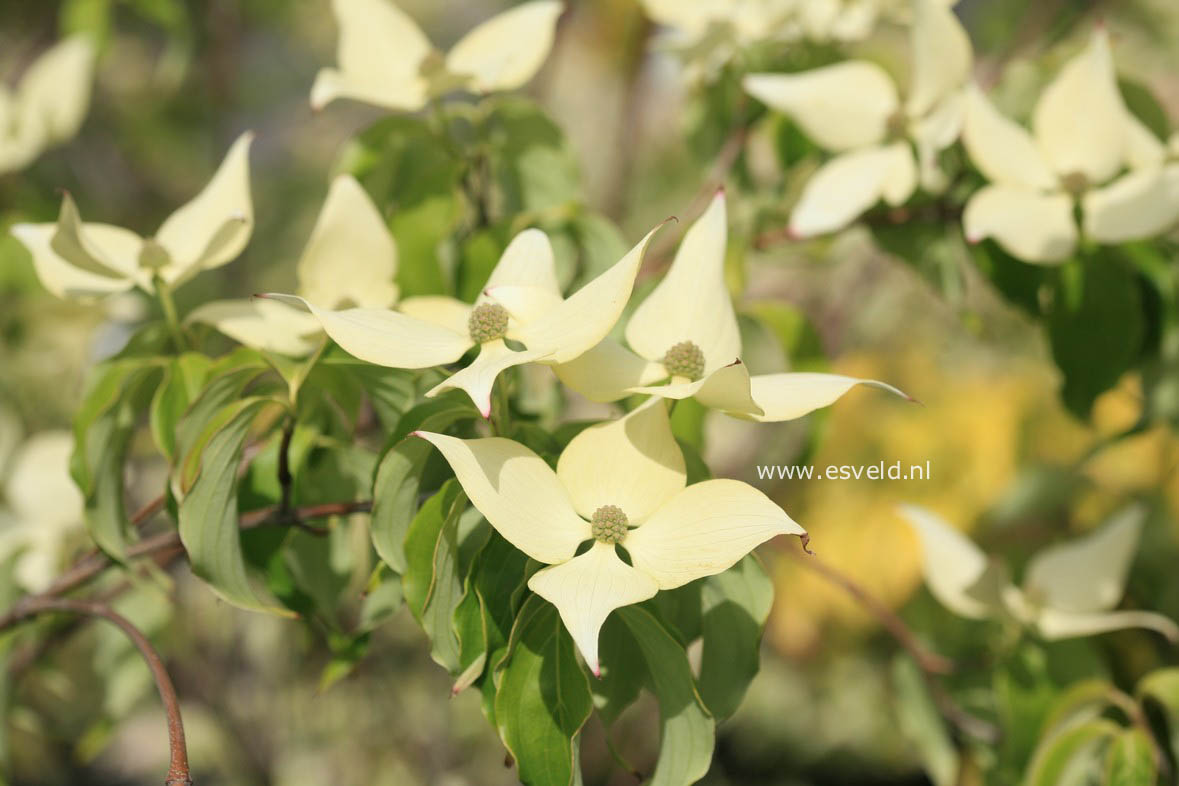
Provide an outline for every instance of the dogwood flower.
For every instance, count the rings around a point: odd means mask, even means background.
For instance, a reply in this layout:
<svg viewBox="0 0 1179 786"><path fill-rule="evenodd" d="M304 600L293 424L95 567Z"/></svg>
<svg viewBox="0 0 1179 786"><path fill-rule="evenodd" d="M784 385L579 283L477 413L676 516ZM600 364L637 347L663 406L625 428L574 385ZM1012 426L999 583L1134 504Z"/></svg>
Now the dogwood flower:
<svg viewBox="0 0 1179 786"><path fill-rule="evenodd" d="M435 96L459 89L481 94L516 89L530 80L540 68L552 47L556 22L564 7L555 0L539 0L518 5L473 28L444 55L436 50L413 20L388 0L333 0L333 9L339 25L338 54L339 67L321 69L311 90L311 106L317 110L338 98L348 98L389 109L411 111L421 109Z"/></svg>
<svg viewBox="0 0 1179 786"><path fill-rule="evenodd" d="M1097 531L1072 541L1047 547L1034 556L1027 566L1022 589L1013 584L1005 564L984 554L975 544L941 518L918 506L904 505L900 511L916 533L923 547L923 572L931 593L951 611L970 619L999 618L1014 619L1049 640L1091 635L1124 628L1141 627L1153 629L1173 640L1179 640L1179 627L1171 619L1154 612L1132 610L1112 611L1123 595L1125 583L1140 534L1145 511L1139 507L1126 508Z"/></svg>
<svg viewBox="0 0 1179 786"><path fill-rule="evenodd" d="M32 593L46 588L57 574L65 541L73 532L81 528L83 520L83 499L69 475L69 462L73 447L73 436L67 431L47 431L33 435L18 448L12 458L4 487L4 498L7 509L0 509L0 560L18 553L14 575L21 586Z"/></svg>
<svg viewBox="0 0 1179 786"><path fill-rule="evenodd" d="M595 424L575 437L560 456L555 472L529 448L504 438L462 439L429 432L415 432L441 450L472 503L501 535L533 559L550 565L531 576L527 586L556 606L565 625L593 673L599 674L598 633L612 610L648 599L657 593L726 570L762 542L781 534L805 535L805 531L763 493L740 481L717 479L686 486L685 462L671 431L664 402L652 400L621 419ZM630 564L619 557L619 548L625 549Z"/></svg>
<svg viewBox="0 0 1179 786"><path fill-rule="evenodd" d="M22 169L47 149L73 137L77 132L88 110L96 51L92 43L86 36L76 35L62 40L41 54L27 70L14 91L0 84L0 173Z"/></svg>
<svg viewBox="0 0 1179 786"><path fill-rule="evenodd" d="M397 248L380 212L359 183L351 175L341 175L334 179L315 225L296 267L299 295L323 308L331 309L349 305L371 308L391 308L397 300L399 289L393 281L397 267ZM314 350L322 330L318 319L300 307L276 300L254 299L212 301L202 305L189 314L186 321L206 323L247 346L301 357Z"/></svg>
<svg viewBox="0 0 1179 786"><path fill-rule="evenodd" d="M345 351L370 363L394 368L413 369L443 365L459 360L471 347L480 347L476 359L425 394L429 397L448 389L464 389L485 417L490 416L492 387L499 373L513 366L527 363L556 364L571 360L597 344L613 327L629 298L645 249L656 228L614 265L567 298L562 298L557 282L552 247L546 235L538 229L524 230L511 241L488 279L485 289L473 305L443 296L421 296L402 301L398 311L376 308L326 309L296 295L269 294L262 296L304 305L319 321L325 332ZM525 345L520 351L508 346L506 339Z"/></svg>
<svg viewBox="0 0 1179 786"><path fill-rule="evenodd" d="M895 82L880 66L864 60L851 60L797 74L749 74L743 82L746 91L772 108L788 114L817 145L837 155L822 165L808 181L791 215L789 229L800 239L844 228L881 199L894 207L907 201L920 183L928 191L940 191L947 183L937 161L938 154L956 140L961 125L962 89L972 68L972 49L968 36L951 9L938 0L915 0L911 31L912 67L908 96L902 105Z"/></svg>
<svg viewBox="0 0 1179 786"><path fill-rule="evenodd" d="M1085 50L1068 62L1042 93L1032 116L1032 133L1002 115L976 87L968 91L962 137L970 158L990 183L971 196L963 215L964 232L971 243L990 237L1017 258L1036 263L1055 263L1070 258L1079 240L1073 205L1080 203L1084 235L1100 243L1116 243L1154 235L1179 219L1179 165L1164 165L1166 147L1126 109L1118 88L1107 32L1098 26ZM1114 180L1126 165L1131 171Z"/></svg>
<svg viewBox="0 0 1179 786"><path fill-rule="evenodd" d="M248 154L253 135L248 131L235 141L213 178L196 197L170 215L153 237L144 238L130 230L103 223L83 223L71 195L65 194L57 223L17 224L10 231L30 251L38 278L48 290L59 297L107 295L136 287L152 293L156 277L173 289L201 271L224 265L238 256L248 241L253 227L253 213L250 195Z"/></svg>
<svg viewBox="0 0 1179 786"><path fill-rule="evenodd" d="M725 194L719 190L705 212L688 230L666 275L634 312L626 325L625 338L629 348L609 337L573 361L557 365L553 371L568 386L594 401L613 401L635 393L674 399L694 397L702 404L739 418L767 422L793 419L830 404L856 385L869 384L908 398L900 390L881 382L829 374L793 372L751 376L741 360L741 341L737 318L723 275L727 228Z"/></svg>

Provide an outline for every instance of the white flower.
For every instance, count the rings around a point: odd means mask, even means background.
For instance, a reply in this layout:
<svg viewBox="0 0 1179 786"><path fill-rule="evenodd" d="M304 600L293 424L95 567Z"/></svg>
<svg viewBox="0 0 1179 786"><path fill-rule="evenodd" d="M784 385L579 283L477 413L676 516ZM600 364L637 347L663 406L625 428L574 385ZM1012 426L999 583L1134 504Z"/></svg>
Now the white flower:
<svg viewBox="0 0 1179 786"><path fill-rule="evenodd" d="M573 439L562 453L555 472L527 447L503 438L465 440L434 433L416 432L440 449L473 504L502 536L533 559L550 565L532 576L527 586L555 605L591 670L598 675L598 633L612 609L649 599L657 593L727 569L764 541L781 534L805 535L805 531L759 490L735 480L715 479L687 486L684 459L672 435L664 402L653 400L623 418L591 426ZM619 558L618 547L625 548L630 564ZM587 540L589 549L578 553Z"/></svg>
<svg viewBox="0 0 1179 786"><path fill-rule="evenodd" d="M322 308L331 309L352 305L370 308L390 308L396 303L399 292L393 281L397 267L396 245L379 211L359 183L351 175L339 175L333 182L310 237L297 264L298 294ZM271 299L214 301L200 306L188 315L185 321L207 323L244 345L301 357L312 352L322 331L318 320L302 308Z"/></svg>
<svg viewBox="0 0 1179 786"><path fill-rule="evenodd" d="M4 497L8 510L0 510L0 560L18 552L15 574L18 582L28 591L37 592L46 588L57 574L66 538L83 524L83 499L69 474L69 462L73 447L73 437L68 431L47 431L33 435L13 455L4 488Z"/></svg>
<svg viewBox="0 0 1179 786"><path fill-rule="evenodd" d="M972 195L963 215L964 232L971 243L990 237L1015 256L1031 263L1058 263L1073 255L1079 237L1073 209L1079 199L1085 236L1102 243L1116 243L1153 236L1179 220L1179 164L1165 163L1166 149L1125 107L1118 88L1107 33L1099 26L1086 49L1068 62L1042 94L1032 117L1032 133L1000 114L976 87L968 91L962 137L968 154L990 184ZM1114 180L1125 166L1131 171Z"/></svg>
<svg viewBox="0 0 1179 786"><path fill-rule="evenodd" d="M1086 536L1041 550L1027 565L1022 589L1014 585L1004 564L986 555L971 541L932 512L908 504L900 510L918 536L923 548L923 569L928 588L941 603L959 615L974 619L1009 617L1036 630L1043 638L1050 640L1090 635L1130 627L1145 627L1159 631L1172 640L1179 640L1179 626L1163 615L1149 611L1113 610L1120 600L1141 531L1144 510L1133 506L1116 515L1108 524Z"/></svg>
<svg viewBox="0 0 1179 786"><path fill-rule="evenodd" d="M327 333L342 349L367 362L394 368L417 369L453 363L477 345L480 352L473 362L425 394L429 397L452 387L465 390L486 418L490 414L492 386L500 371L525 363L557 364L571 360L600 342L615 324L629 297L648 242L655 229L618 262L570 296L563 299L557 283L552 246L541 230L529 229L518 234L508 245L488 280L484 293L471 305L445 296L421 296L402 301L398 311L376 308L326 309L299 296L274 294L264 296L306 306ZM505 340L517 341L525 347L517 352Z"/></svg>
<svg viewBox="0 0 1179 786"><path fill-rule="evenodd" d="M237 257L248 242L253 226L253 212L250 194L248 154L253 135L247 131L235 141L213 178L196 197L170 215L152 238L144 238L130 230L104 223L83 223L71 196L65 195L57 223L15 224L10 231L30 251L37 274L45 288L59 297L108 295L138 286L151 293L156 275L173 289L201 271L224 265Z"/></svg>
<svg viewBox="0 0 1179 786"><path fill-rule="evenodd" d="M556 22L564 7L554 0L539 0L518 5L477 26L457 42L445 56L437 52L414 21L388 0L333 0L333 9L339 25L338 68L321 69L311 90L311 106L318 109L338 98L348 98L391 109L413 111L423 108L432 97L458 88L481 94L518 88L531 79L540 68L552 47Z"/></svg>
<svg viewBox="0 0 1179 786"><path fill-rule="evenodd" d="M783 373L751 376L741 359L741 341L736 314L724 279L724 263L727 229L724 191L718 192L704 214L689 228L665 277L637 308L626 325L625 336L629 349L609 337L580 357L554 367L560 381L594 401L612 401L637 393L676 399L694 397L703 404L741 418L766 422L793 419L830 404L857 384L868 384L905 396L897 389L880 382L821 373Z"/></svg>
<svg viewBox="0 0 1179 786"><path fill-rule="evenodd" d="M951 10L937 0L915 0L911 33L912 79L903 106L893 79L877 64L860 60L847 61L797 74L750 74L743 80L746 91L771 107L789 115L816 144L837 155L820 167L807 183L790 219L791 234L803 238L844 228L881 199L894 207L907 201L920 183L928 192L945 188L945 177L937 163L938 154L956 140L961 122L962 89L971 71L972 53L969 38ZM916 161L911 145L916 147Z"/></svg>
<svg viewBox="0 0 1179 786"><path fill-rule="evenodd" d="M89 106L95 58L95 48L86 36L74 35L61 41L40 55L27 70L14 91L0 84L0 173L22 169L30 163L45 150L74 136L81 125Z"/></svg>

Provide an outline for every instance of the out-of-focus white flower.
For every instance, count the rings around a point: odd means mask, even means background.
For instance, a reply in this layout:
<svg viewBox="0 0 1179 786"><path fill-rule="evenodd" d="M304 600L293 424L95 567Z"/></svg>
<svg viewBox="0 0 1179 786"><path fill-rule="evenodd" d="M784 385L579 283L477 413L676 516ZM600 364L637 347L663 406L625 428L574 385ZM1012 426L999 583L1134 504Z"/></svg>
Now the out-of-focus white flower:
<svg viewBox="0 0 1179 786"><path fill-rule="evenodd" d="M906 24L911 18L910 0L641 0L644 10L652 20L666 29L661 41L669 49L679 52L690 64L690 76L707 76L714 73L744 48L761 42L806 40L844 42L860 40L870 35L882 17ZM942 5L951 6L955 0L934 0Z"/></svg>
<svg viewBox="0 0 1179 786"><path fill-rule="evenodd" d="M339 25L338 67L321 69L311 90L311 106L318 109L338 98L347 98L394 110L416 111L437 95L460 89L482 94L518 88L530 80L540 68L552 47L556 22L564 7L557 0L537 0L516 6L480 24L465 35L444 55L435 49L415 22L389 0L333 0L333 9Z"/></svg>
<svg viewBox="0 0 1179 786"><path fill-rule="evenodd" d="M369 308L391 308L400 293L394 281L397 268L397 251L395 243L378 209L358 182L351 175L339 175L332 183L311 235L297 264L298 295L322 308L335 309L351 305ZM314 350L321 330L319 320L302 308L272 299L215 301L202 305L189 314L185 321L206 323L247 346L302 357Z"/></svg>
<svg viewBox="0 0 1179 786"><path fill-rule="evenodd" d="M1144 627L1156 630L1173 640L1179 640L1179 627L1170 619L1153 611L1113 610L1121 599L1141 531L1144 515L1142 507L1131 507L1118 514L1103 527L1083 537L1043 549L1027 565L1022 589L1012 584L1006 565L986 555L969 539L935 514L908 504L900 510L922 543L924 576L931 593L951 611L971 619L1008 618L1035 629L1043 638L1051 640L1084 636L1130 627Z"/></svg>
<svg viewBox="0 0 1179 786"><path fill-rule="evenodd" d="M87 36L76 35L62 40L40 55L28 69L14 91L0 84L0 173L21 169L29 164L44 151L73 137L81 125L89 107L95 59L95 47Z"/></svg>
<svg viewBox="0 0 1179 786"><path fill-rule="evenodd" d="M1179 220L1179 163L1166 161L1167 148L1127 110L1120 94L1106 30L1098 26L1085 50L1068 62L1041 95L1032 118L1032 133L1000 114L982 92L973 87L968 90L962 136L968 154L990 184L973 194L966 207L962 221L967 239L972 243L990 237L1019 259L1035 263L1058 263L1072 256L1079 238L1073 208L1079 202L1083 214L1082 229L1086 236L1100 243L1116 243L1149 237L1164 230Z"/></svg>
<svg viewBox="0 0 1179 786"><path fill-rule="evenodd" d="M448 389L464 389L485 417L490 416L492 387L499 373L513 366L529 363L552 365L572 360L600 342L610 332L629 298L648 243L656 228L614 265L565 299L557 283L552 247L546 235L538 229L525 229L509 243L474 305L443 296L422 296L403 300L396 311L384 308L327 309L299 296L269 293L265 297L305 306L340 347L356 357L378 365L407 369L426 368L455 362L476 345L480 352L473 361L425 394L431 396ZM505 339L524 345L522 351L511 348Z"/></svg>
<svg viewBox="0 0 1179 786"><path fill-rule="evenodd" d="M664 401L652 400L621 419L596 424L578 434L562 452L555 473L544 460L523 445L504 438L466 440L435 433L415 432L441 450L471 501L504 538L532 558L549 566L532 575L527 586L556 606L565 625L595 676L599 672L597 635L612 610L650 598L658 592L725 571L762 542L781 534L805 535L805 531L764 494L745 483L721 478L687 486L684 458L672 434ZM616 546L625 547L630 564L619 557ZM584 541L592 541L589 550L576 554Z"/></svg>
<svg viewBox="0 0 1179 786"><path fill-rule="evenodd" d="M250 194L248 154L253 135L247 131L235 141L216 173L200 194L170 215L152 238L144 238L130 230L104 223L84 223L70 194L65 194L57 223L17 224L10 231L30 251L38 278L49 291L60 297L91 297L125 291L136 286L152 293L156 276L174 288L201 271L224 265L237 257L248 242L253 226L253 210Z"/></svg>
<svg viewBox="0 0 1179 786"><path fill-rule="evenodd" d="M956 140L961 124L962 90L972 67L971 41L952 11L938 0L915 0L911 33L912 75L907 98L903 106L893 79L877 64L856 59L797 74L749 74L744 81L745 90L769 106L789 115L816 144L837 155L820 167L807 183L790 219L790 232L797 237L808 237L844 228L881 199L893 206L906 202L920 183L926 190L936 192L945 187L945 177L937 162L938 154Z"/></svg>
<svg viewBox="0 0 1179 786"><path fill-rule="evenodd" d="M73 437L68 431L46 431L34 435L21 445L12 457L4 487L5 509L0 509L0 560L18 552L15 574L18 583L30 592L37 592L48 586L59 569L65 539L83 524L83 498L69 475L69 462L73 447Z"/></svg>
<svg viewBox="0 0 1179 786"><path fill-rule="evenodd" d="M741 359L741 343L738 322L723 275L727 229L724 192L719 191L704 214L688 230L665 277L630 317L625 333L629 349L609 337L579 357L553 368L563 383L594 401L612 401L637 393L675 399L694 397L702 404L741 418L766 422L790 420L830 404L859 383L876 386L905 397L904 393L882 382L821 373L782 373L751 376Z"/></svg>

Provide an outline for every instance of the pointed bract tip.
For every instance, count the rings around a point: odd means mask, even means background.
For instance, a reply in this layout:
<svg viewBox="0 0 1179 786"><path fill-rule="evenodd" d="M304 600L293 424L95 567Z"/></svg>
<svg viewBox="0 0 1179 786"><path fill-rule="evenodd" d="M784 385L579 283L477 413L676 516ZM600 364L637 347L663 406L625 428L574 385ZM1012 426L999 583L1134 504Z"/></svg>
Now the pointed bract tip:
<svg viewBox="0 0 1179 786"><path fill-rule="evenodd" d="M799 241L804 240L806 236L794 226L791 225L786 227L785 234L784 232L786 238L791 241Z"/></svg>
<svg viewBox="0 0 1179 786"><path fill-rule="evenodd" d="M714 196L718 196L723 197L726 192L726 186L722 183L716 187Z"/></svg>
<svg viewBox="0 0 1179 786"><path fill-rule="evenodd" d="M480 414L485 420L490 419L491 413L491 407L490 402L488 404L479 406Z"/></svg>
<svg viewBox="0 0 1179 786"><path fill-rule="evenodd" d="M809 555L814 556L814 552L809 548L810 536L807 532L798 537L800 537L801 546L804 552Z"/></svg>
<svg viewBox="0 0 1179 786"><path fill-rule="evenodd" d="M741 365L743 365L741 358L737 358L729 364L727 364L726 368Z"/></svg>
<svg viewBox="0 0 1179 786"><path fill-rule="evenodd" d="M424 432L420 430L415 430L410 432L409 436L411 436L425 439Z"/></svg>
<svg viewBox="0 0 1179 786"><path fill-rule="evenodd" d="M966 234L965 238L969 245L976 245L982 241L983 237L975 234Z"/></svg>
<svg viewBox="0 0 1179 786"><path fill-rule="evenodd" d="M910 395L906 394L905 397L908 401L922 407L925 407L925 404L920 400Z"/></svg>
<svg viewBox="0 0 1179 786"><path fill-rule="evenodd" d="M678 216L672 215L665 218L662 222L661 221L659 227L671 222L678 223L679 221Z"/></svg>
<svg viewBox="0 0 1179 786"><path fill-rule="evenodd" d="M251 297L251 299L271 299L270 295L266 293L254 293Z"/></svg>
<svg viewBox="0 0 1179 786"><path fill-rule="evenodd" d="M591 671L594 677L601 680L601 670L599 665L591 665Z"/></svg>

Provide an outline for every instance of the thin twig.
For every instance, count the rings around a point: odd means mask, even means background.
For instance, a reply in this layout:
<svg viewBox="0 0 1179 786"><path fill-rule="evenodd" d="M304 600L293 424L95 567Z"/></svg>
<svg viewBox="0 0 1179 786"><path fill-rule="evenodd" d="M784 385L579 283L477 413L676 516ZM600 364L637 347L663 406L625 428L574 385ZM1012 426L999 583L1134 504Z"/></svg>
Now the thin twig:
<svg viewBox="0 0 1179 786"><path fill-rule="evenodd" d="M146 636L135 627L131 622L108 606L101 603L84 600L38 596L28 596L18 601L10 612L16 622L24 621L41 614L58 612L75 614L105 619L123 631L138 649L152 674L166 713L169 741L170 763L165 786L192 786L183 726L178 699L175 688L160 656Z"/></svg>
<svg viewBox="0 0 1179 786"><path fill-rule="evenodd" d="M791 548L786 551L798 561L830 582L838 586L850 595L862 606L871 613L914 659L923 671L941 675L950 674L955 670L952 661L925 648L901 618L856 582L813 554L807 554Z"/></svg>
<svg viewBox="0 0 1179 786"><path fill-rule="evenodd" d="M787 553L796 560L846 592L874 616L916 662L934 701L944 719L955 728L972 737L987 742L996 742L1000 736L1000 730L989 722L968 713L957 704L937 678L954 672L954 663L940 654L934 653L924 647L902 619L852 579L818 558L813 553L787 548Z"/></svg>

